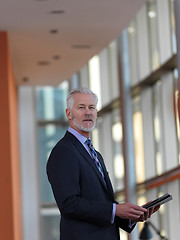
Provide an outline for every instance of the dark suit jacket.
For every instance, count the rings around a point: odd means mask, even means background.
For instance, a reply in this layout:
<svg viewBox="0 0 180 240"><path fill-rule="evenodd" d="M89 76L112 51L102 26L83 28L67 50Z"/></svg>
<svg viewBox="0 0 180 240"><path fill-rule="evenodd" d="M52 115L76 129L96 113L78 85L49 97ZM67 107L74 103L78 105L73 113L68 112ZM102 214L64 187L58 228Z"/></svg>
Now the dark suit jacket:
<svg viewBox="0 0 180 240"><path fill-rule="evenodd" d="M110 180L103 159L99 152L97 152L99 160L103 169L107 187L105 186L101 176L94 162L85 148L73 134L66 132L65 136L59 141L53 149L48 160L47 167L47 173L49 181L52 187L53 193L59 209L61 213L60 234L60 240L119 240L119 231L118 227L120 227L126 231L131 232L133 228L129 228L128 225L129 221L125 219L115 218L113 225L111 222L113 203L115 202L114 195Z"/></svg>

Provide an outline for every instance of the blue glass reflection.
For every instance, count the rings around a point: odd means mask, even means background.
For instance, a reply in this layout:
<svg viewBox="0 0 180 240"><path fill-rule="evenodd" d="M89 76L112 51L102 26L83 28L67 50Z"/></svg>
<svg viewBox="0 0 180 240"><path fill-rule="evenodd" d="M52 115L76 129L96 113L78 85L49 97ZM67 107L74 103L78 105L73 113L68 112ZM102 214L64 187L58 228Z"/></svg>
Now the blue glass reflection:
<svg viewBox="0 0 180 240"><path fill-rule="evenodd" d="M66 118L65 114L66 104L66 100L68 88L59 88L45 87L43 88L39 88L37 91L37 105L36 109L37 113L37 118L40 120L61 120Z"/></svg>
<svg viewBox="0 0 180 240"><path fill-rule="evenodd" d="M66 126L62 127L63 126L56 126L52 124L47 124L46 126L40 127L38 129L38 136L39 152L40 172L40 180L41 198L41 202L45 203L49 202L55 202L50 185L47 179L46 170L46 166L47 160L49 156L50 152L54 146L64 135L67 128Z"/></svg>

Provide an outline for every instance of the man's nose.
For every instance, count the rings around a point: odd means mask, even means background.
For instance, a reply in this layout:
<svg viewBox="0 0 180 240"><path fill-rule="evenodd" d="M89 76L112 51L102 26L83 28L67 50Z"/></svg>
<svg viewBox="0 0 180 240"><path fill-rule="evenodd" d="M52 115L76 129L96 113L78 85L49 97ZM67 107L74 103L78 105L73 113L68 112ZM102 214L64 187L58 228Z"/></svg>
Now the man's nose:
<svg viewBox="0 0 180 240"><path fill-rule="evenodd" d="M91 111L87 106L86 110L86 114L90 115L91 113Z"/></svg>

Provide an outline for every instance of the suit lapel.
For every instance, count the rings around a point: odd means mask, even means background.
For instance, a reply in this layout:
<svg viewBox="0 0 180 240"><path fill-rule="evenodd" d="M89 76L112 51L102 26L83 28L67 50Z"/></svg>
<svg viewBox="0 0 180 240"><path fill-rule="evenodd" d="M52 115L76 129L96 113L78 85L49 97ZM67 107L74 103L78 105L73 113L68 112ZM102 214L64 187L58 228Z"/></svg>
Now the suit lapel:
<svg viewBox="0 0 180 240"><path fill-rule="evenodd" d="M103 185L104 186L105 186L104 182L100 173L97 167L94 162L94 161L89 154L82 144L81 143L77 145L76 144L77 149L80 153L88 162L94 170L96 173L98 177Z"/></svg>
<svg viewBox="0 0 180 240"><path fill-rule="evenodd" d="M66 132L66 135L76 147L78 151L88 162L94 170L103 186L106 190L107 190L108 194L109 192L114 199L114 195L111 183L107 172L104 164L102 159L98 153L97 151L98 156L98 160L99 160L102 166L105 179L106 183L106 186L99 171L93 160L85 148L77 138L72 134L68 132Z"/></svg>

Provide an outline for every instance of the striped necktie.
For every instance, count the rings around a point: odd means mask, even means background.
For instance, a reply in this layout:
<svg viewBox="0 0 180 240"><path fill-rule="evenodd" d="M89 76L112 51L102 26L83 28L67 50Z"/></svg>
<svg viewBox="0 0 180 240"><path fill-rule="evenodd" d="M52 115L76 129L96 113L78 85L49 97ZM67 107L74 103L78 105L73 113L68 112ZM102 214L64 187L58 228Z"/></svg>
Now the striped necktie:
<svg viewBox="0 0 180 240"><path fill-rule="evenodd" d="M93 159L99 171L100 172L102 177L105 184L106 186L106 183L104 177L103 171L100 163L97 157L97 154L90 139L88 138L86 141L87 145L89 148L91 155L91 156Z"/></svg>

